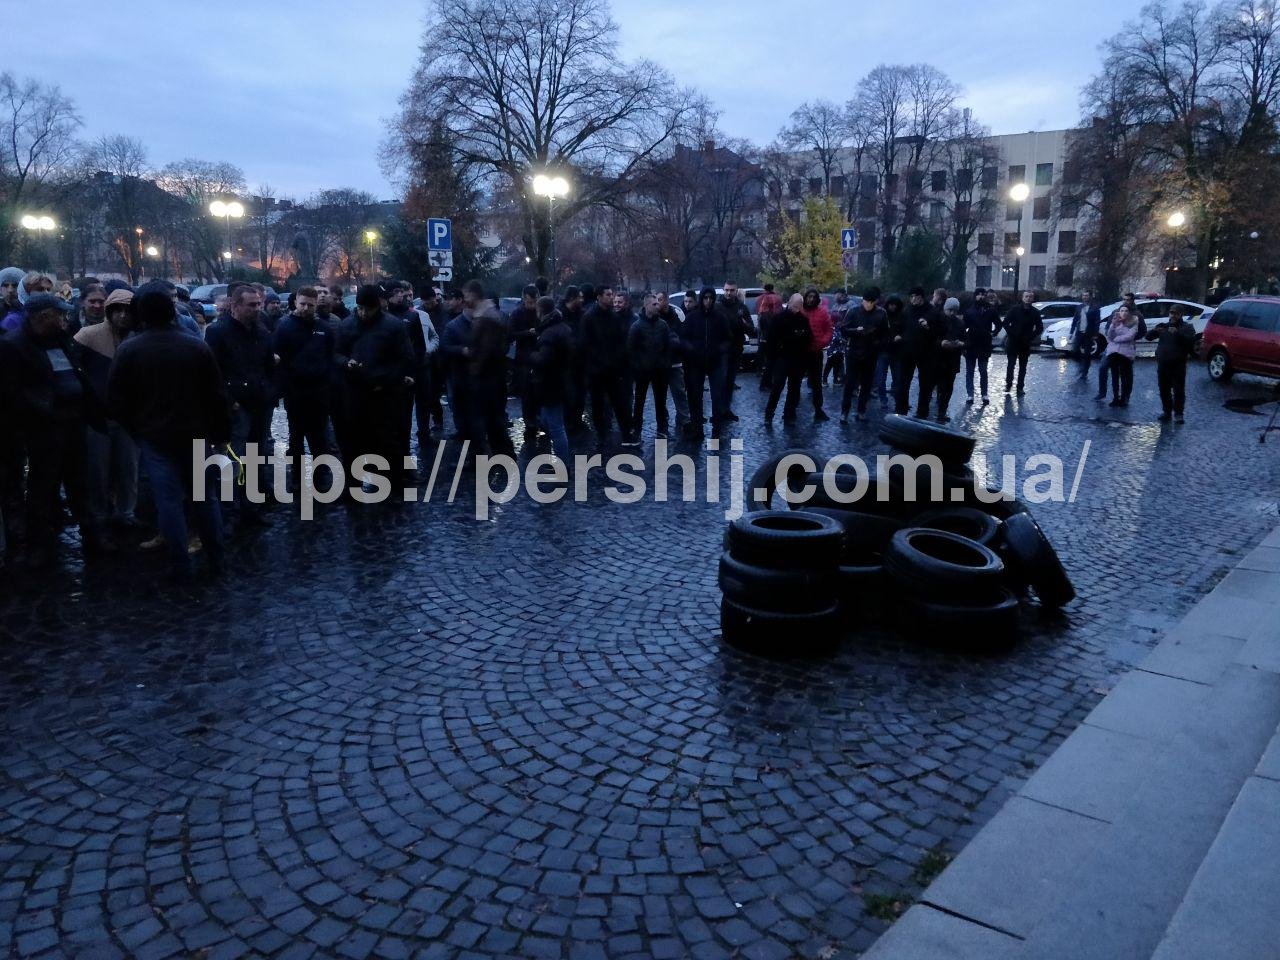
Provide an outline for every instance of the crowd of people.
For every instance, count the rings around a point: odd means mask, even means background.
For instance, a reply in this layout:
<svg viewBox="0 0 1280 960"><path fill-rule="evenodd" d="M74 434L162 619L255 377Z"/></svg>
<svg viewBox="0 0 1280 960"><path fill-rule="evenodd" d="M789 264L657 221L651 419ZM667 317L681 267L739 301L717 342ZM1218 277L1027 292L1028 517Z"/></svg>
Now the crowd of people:
<svg viewBox="0 0 1280 960"><path fill-rule="evenodd" d="M738 420L733 400L745 347L756 337L765 423L771 426L781 401L783 424L794 423L807 381L815 421L825 421L824 384L836 372L842 421L865 420L873 397L885 412L909 413L915 383L915 416L946 423L957 377L964 368L967 403L989 403L989 364L996 335L1005 331L1005 393L1024 393L1028 357L1044 326L1028 292L1002 316L996 291L978 290L965 307L945 290L912 289L906 300L868 287L857 303L841 292L829 308L814 288L783 299L767 284L753 316L736 284L685 292L678 305L663 291L633 297L611 287L569 286L554 300L543 278L523 289L520 305L505 318L477 280L444 291L429 286L416 301L410 283L394 280L361 286L349 311L340 287L304 286L282 298L258 284L233 281L209 321L185 286L157 279L133 289L121 281L82 280L78 291L45 275L9 268L0 272L0 548L9 556L22 544L31 567L53 561L60 528L74 521L87 554L114 554L121 529L139 527L139 473L144 474L156 533L141 546L167 549L175 576L189 576L192 551L201 549L215 572L223 566L224 507L214 495L192 503L193 448L243 461L250 444L269 454L276 406L286 412L289 491L304 480L304 456L336 455L352 478L358 457L377 456L392 476L411 469L415 423L418 449L442 439L465 442L470 453L514 453L507 399L518 397L526 443L545 433L556 458L570 460L571 436L594 431L596 446L638 447L650 397L657 437L698 441ZM1100 396L1109 375L1116 407L1129 403L1135 344L1146 333L1131 300L1110 318L1099 376ZM1157 358L1165 419L1183 417L1185 367L1195 341L1190 326L1175 314L1159 335ZM1085 299L1072 326L1082 348L1080 379L1087 379L1101 322L1098 309ZM238 528L267 526L269 514L236 483L234 502L226 505ZM206 480L216 490L217 467L209 465ZM445 434L446 397L453 431Z"/></svg>

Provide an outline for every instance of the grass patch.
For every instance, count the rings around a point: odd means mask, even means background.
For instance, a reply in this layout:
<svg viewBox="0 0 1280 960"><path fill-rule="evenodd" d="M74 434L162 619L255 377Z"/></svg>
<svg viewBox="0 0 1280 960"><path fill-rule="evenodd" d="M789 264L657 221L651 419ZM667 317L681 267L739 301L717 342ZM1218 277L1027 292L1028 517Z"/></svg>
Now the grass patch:
<svg viewBox="0 0 1280 960"><path fill-rule="evenodd" d="M869 916L892 923L911 905L911 899L904 894L885 894L873 893L864 895L864 912Z"/></svg>
<svg viewBox="0 0 1280 960"><path fill-rule="evenodd" d="M935 847L927 852L917 866L912 879L922 887L926 887L952 862L953 856L941 847Z"/></svg>

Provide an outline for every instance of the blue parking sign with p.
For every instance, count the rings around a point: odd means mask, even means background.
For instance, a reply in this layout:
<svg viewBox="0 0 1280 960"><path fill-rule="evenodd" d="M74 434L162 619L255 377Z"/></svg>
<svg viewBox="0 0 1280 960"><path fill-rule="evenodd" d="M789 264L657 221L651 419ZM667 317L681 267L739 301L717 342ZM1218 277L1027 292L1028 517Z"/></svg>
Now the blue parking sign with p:
<svg viewBox="0 0 1280 960"><path fill-rule="evenodd" d="M452 249L451 236L451 220L446 218L430 218L428 222L428 249L432 251L443 251Z"/></svg>

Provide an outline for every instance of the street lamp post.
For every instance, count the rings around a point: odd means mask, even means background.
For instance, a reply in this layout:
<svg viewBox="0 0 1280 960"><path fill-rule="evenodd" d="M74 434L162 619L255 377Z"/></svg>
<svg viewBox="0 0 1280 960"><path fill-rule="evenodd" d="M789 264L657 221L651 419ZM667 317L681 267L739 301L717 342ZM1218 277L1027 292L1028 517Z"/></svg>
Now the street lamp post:
<svg viewBox="0 0 1280 960"><path fill-rule="evenodd" d="M21 225L26 229L36 231L38 245L43 251L43 238L45 231L50 231L56 228L55 221L47 215L43 216L26 215L21 218Z"/></svg>
<svg viewBox="0 0 1280 960"><path fill-rule="evenodd" d="M224 257L229 271L232 254L232 235L231 220L243 218L245 212L242 204L237 201L224 202L220 200L215 200L209 204L209 211L213 216L223 218L226 225L227 248L224 252Z"/></svg>
<svg viewBox="0 0 1280 960"><path fill-rule="evenodd" d="M369 245L370 261L371 281L375 279L377 275L376 264L375 243L378 238L377 232L373 230L365 230L365 238Z"/></svg>
<svg viewBox="0 0 1280 960"><path fill-rule="evenodd" d="M159 256L159 249L153 245L146 246L145 252L148 257L152 259L152 273L153 279L158 276L158 272L156 264L156 260Z"/></svg>
<svg viewBox="0 0 1280 960"><path fill-rule="evenodd" d="M1030 187L1024 181L1011 185L1008 194L1009 198L1014 202L1021 205L1027 200L1031 192ZM1016 246L1014 289L1015 297L1018 293L1020 285L1020 269L1021 259L1025 252L1023 246ZM1020 209L1019 226L1019 235L1021 232L1021 211Z"/></svg>
<svg viewBox="0 0 1280 960"><path fill-rule="evenodd" d="M1020 269L1021 259L1025 253L1025 248L1022 246L1016 246L1015 251L1016 256L1015 263L1014 292L1015 298L1019 292L1020 280Z"/></svg>
<svg viewBox="0 0 1280 960"><path fill-rule="evenodd" d="M562 197L567 196L569 189L569 185L566 179L560 176L551 177L544 174L538 174L533 181L533 189L536 195L547 197L549 206L549 255L552 279L554 284L557 266L555 242L554 215L554 201L557 196Z"/></svg>

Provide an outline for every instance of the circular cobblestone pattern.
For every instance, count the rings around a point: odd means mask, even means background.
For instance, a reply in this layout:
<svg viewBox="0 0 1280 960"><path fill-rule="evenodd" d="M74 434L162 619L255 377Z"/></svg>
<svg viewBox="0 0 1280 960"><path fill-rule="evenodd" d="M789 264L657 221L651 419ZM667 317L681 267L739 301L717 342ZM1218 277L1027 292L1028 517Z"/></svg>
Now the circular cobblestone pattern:
<svg viewBox="0 0 1280 960"><path fill-rule="evenodd" d="M1066 360L1033 358L1028 397L960 411L987 456L1053 454L1066 461L1068 488L1084 441L1092 441L1077 501L1036 507L1082 595L1059 619L1024 613L1024 639L1008 653L977 658L858 625L832 660L773 663L725 648L719 640L716 576L723 503L611 503L595 481L589 503L540 506L522 496L480 523L468 503L325 508L308 524L275 507L273 529L231 543L232 572L217 586L169 589L149 557L82 569L71 548L64 568L39 580L10 573L0 613L0 954L27 957L202 957L841 958L862 952L1132 663L1276 522L1280 441L1256 442L1264 420L1223 409L1228 398L1264 398L1271 387L1248 377L1223 388L1193 368L1186 426L1155 424L1154 367L1139 363L1133 407L1119 414L1095 403ZM762 430L754 378L745 376L736 398L747 471L785 446L810 445L825 455L886 453L871 425L812 424L806 400L797 430Z"/></svg>

